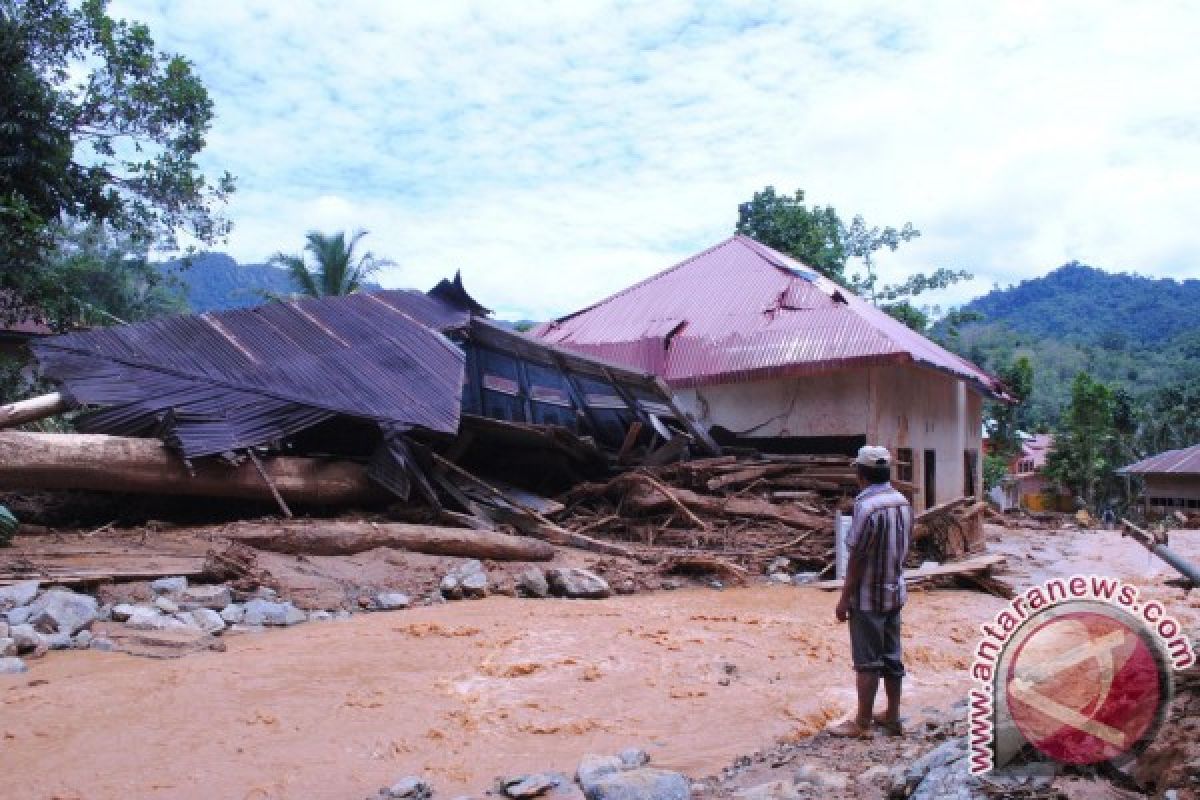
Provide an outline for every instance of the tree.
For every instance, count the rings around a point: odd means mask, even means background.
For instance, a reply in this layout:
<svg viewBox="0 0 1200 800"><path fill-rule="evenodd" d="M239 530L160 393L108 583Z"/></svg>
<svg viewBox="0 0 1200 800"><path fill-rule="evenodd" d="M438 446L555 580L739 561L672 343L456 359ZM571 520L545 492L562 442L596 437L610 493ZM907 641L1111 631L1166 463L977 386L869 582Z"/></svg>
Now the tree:
<svg viewBox="0 0 1200 800"><path fill-rule="evenodd" d="M832 207L806 206L804 190L798 189L794 196L780 195L769 185L749 201L739 205L736 231L788 255L857 293L865 296L877 305L885 299L881 309L920 333L926 332L933 309L916 307L910 300L922 292L942 288L973 276L966 271L941 268L930 274L916 273L900 284L879 287L875 261L876 253L884 249L895 251L900 244L919 237L921 233L909 222L899 228L870 226L857 214L847 227ZM853 258L861 263L862 272L848 276L845 271Z"/></svg>
<svg viewBox="0 0 1200 800"><path fill-rule="evenodd" d="M736 231L792 257L844 286L846 258L842 223L833 207L806 206L804 190L798 188L794 196L779 195L773 186L767 186L764 190L755 193L751 200L739 205Z"/></svg>
<svg viewBox="0 0 1200 800"><path fill-rule="evenodd" d="M1046 474L1068 487L1091 508L1096 508L1099 490L1114 483L1114 470L1123 464L1115 463L1117 430L1115 424L1116 399L1112 390L1102 383L1095 381L1085 372L1079 372L1072 383L1070 403L1065 414L1064 427L1055 434L1054 446L1047 457Z"/></svg>
<svg viewBox="0 0 1200 800"><path fill-rule="evenodd" d="M370 252L356 255L355 251L359 243L368 232L364 230L357 230L347 243L344 231L329 235L311 230L306 237L305 251L312 256L314 264L311 268L302 255L290 255L278 253L269 260L271 264L282 267L288 271L300 293L312 297L350 294L359 290L367 279L383 267L391 265L391 261L377 258Z"/></svg>
<svg viewBox="0 0 1200 800"><path fill-rule="evenodd" d="M1021 451L1020 432L1028 431L1031 426L1030 403L1033 395L1034 377L1033 367L1028 357L1020 356L1001 369L998 376L1005 386L1014 403L993 403L988 410L993 424L990 437L995 444L995 452L1008 460Z"/></svg>
<svg viewBox="0 0 1200 800"><path fill-rule="evenodd" d="M195 163L214 115L209 94L184 57L157 52L146 26L108 17L106 0L86 0L74 8L65 0L0 0L0 286L15 304L34 305L59 325L70 315L70 303L44 261L55 244L54 224L72 219L86 223L101 223L139 247L175 248L180 232L208 244L219 240L229 231L229 223L214 211L235 188L228 172L211 184Z"/></svg>

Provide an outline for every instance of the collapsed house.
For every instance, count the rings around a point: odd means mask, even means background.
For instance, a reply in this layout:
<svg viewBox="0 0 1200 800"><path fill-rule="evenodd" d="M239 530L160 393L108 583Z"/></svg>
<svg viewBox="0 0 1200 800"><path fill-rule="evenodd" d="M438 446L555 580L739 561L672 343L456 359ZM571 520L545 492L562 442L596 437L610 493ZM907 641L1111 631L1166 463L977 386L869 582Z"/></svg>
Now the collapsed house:
<svg viewBox="0 0 1200 800"><path fill-rule="evenodd" d="M334 489L282 492L273 477L305 487L296 474L317 469L309 463L359 463L372 484L405 501L415 492L440 509L430 476L439 452L456 462L503 468L540 488L556 488L604 472L613 459L678 456L690 447L704 448L704 437L676 407L657 377L549 346L488 319L489 311L468 296L457 276L428 292L393 290L314 299L289 299L252 308L173 317L46 338L31 344L43 376L61 387L56 402L39 406L44 411L83 410L74 423L79 432L161 441L170 455L148 451L139 477L123 479L119 467L122 459L138 463L137 445L121 445L89 459L87 447L67 451L61 471L53 453L11 453L0 482L5 488L86 488L210 494L261 495L268 487L277 500L341 497ZM288 456L305 456L311 461L289 468ZM361 485L345 496L361 500ZM154 471L167 472L158 485Z"/></svg>
<svg viewBox="0 0 1200 800"><path fill-rule="evenodd" d="M660 376L674 392L680 404L724 446L749 446L774 453L850 454L867 441L888 447L897 456L896 484L909 493L918 512L960 497L982 498L981 419L984 399L1007 400L1004 388L996 378L946 350L806 266L747 237L738 234L666 270L575 313L539 326L533 332L546 342Z"/></svg>

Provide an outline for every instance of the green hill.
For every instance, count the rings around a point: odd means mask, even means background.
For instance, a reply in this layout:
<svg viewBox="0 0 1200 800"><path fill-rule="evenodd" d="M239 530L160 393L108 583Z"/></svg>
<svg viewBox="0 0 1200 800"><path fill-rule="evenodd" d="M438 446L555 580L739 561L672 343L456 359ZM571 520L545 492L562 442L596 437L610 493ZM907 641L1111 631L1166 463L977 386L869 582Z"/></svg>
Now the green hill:
<svg viewBox="0 0 1200 800"><path fill-rule="evenodd" d="M1099 380L1137 395L1200 377L1200 280L1155 279L1128 273L1111 273L1072 261L1045 276L991 292L966 304L961 310L982 314L983 320L963 325L957 335L948 337L944 328L934 332L956 351L994 373L1018 355L1030 356L1034 369L1033 419L1050 425L1056 422L1067 400L1072 379L1082 369Z"/></svg>
<svg viewBox="0 0 1200 800"><path fill-rule="evenodd" d="M202 253L186 261L176 260L164 263L161 268L177 277L184 286L188 306L195 313L260 305L271 296L286 296L295 292L296 288L286 271L266 264L239 264L231 257L222 253ZM379 288L377 284L368 283L366 288Z"/></svg>

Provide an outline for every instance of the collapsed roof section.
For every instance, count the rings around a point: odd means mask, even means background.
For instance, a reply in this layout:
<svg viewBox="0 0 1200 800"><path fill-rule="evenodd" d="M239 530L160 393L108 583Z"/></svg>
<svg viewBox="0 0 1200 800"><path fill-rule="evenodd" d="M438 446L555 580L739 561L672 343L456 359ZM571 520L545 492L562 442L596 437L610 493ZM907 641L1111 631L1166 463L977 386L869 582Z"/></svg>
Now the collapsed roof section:
<svg viewBox="0 0 1200 800"><path fill-rule="evenodd" d="M73 406L89 408L76 423L85 432L159 438L187 459L232 453L285 440L341 418L374 424L379 434L369 460L369 475L384 487L406 499L413 483L432 496L411 448L412 436L436 446L459 435L463 413L508 424L510 437L533 428L553 428L580 448L599 454L592 442L614 451L624 446L634 424L648 433L642 439L700 436L675 408L665 387L654 377L562 351L483 318L489 312L466 293L458 276L427 293L391 290L317 299L289 299L253 308L175 317L54 337L37 342L32 349L46 377L59 383Z"/></svg>

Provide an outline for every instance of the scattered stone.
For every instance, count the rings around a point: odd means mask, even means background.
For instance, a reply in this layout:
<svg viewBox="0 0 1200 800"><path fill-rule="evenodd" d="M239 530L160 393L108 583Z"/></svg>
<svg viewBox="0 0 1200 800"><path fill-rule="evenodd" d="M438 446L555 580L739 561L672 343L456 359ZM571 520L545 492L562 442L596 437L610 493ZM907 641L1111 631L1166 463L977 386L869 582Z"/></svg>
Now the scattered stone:
<svg viewBox="0 0 1200 800"><path fill-rule="evenodd" d="M800 572L793 575L792 580L795 585L802 585L814 582L819 579L819 572Z"/></svg>
<svg viewBox="0 0 1200 800"><path fill-rule="evenodd" d="M506 796L515 800L527 800L541 796L567 782L566 776L556 773L541 773L507 779L501 782L503 792Z"/></svg>
<svg viewBox="0 0 1200 800"><path fill-rule="evenodd" d="M688 780L680 773L646 767L638 769L617 772L601 778L592 784L591 789L585 789L586 800L690 800L690 785Z"/></svg>
<svg viewBox="0 0 1200 800"><path fill-rule="evenodd" d="M60 650L71 649L73 645L73 639L71 635L64 632L57 632L44 634L42 638L43 642L48 649L53 650Z"/></svg>
<svg viewBox="0 0 1200 800"><path fill-rule="evenodd" d="M36 651L42 644L42 636L29 624L20 624L10 627L10 637L13 639L19 654L24 654Z"/></svg>
<svg viewBox="0 0 1200 800"><path fill-rule="evenodd" d="M447 574L441 581L439 587L441 595L444 599L454 600L461 599L463 594L457 577L451 574Z"/></svg>
<svg viewBox="0 0 1200 800"><path fill-rule="evenodd" d="M353 618L353 614L349 611L342 609L334 612L333 617L335 621L344 621L349 620Z"/></svg>
<svg viewBox="0 0 1200 800"><path fill-rule="evenodd" d="M449 599L459 599L463 597L471 597L475 598L487 596L488 578L481 561L470 559L452 569L442 580L440 586L442 595Z"/></svg>
<svg viewBox="0 0 1200 800"><path fill-rule="evenodd" d="M111 619L115 621L122 622L127 621L137 608L134 604L122 603L112 607L111 614Z"/></svg>
<svg viewBox="0 0 1200 800"><path fill-rule="evenodd" d="M69 636L90 625L97 619L98 603L95 597L58 589L45 592L35 600L31 607L32 611L30 622L38 631L46 633L64 633Z"/></svg>
<svg viewBox="0 0 1200 800"><path fill-rule="evenodd" d="M470 598L480 598L485 597L488 593L488 578L485 572L479 572L471 573L463 576L460 581L460 586L465 597Z"/></svg>
<svg viewBox="0 0 1200 800"><path fill-rule="evenodd" d="M538 598L546 598L549 594L549 585L543 571L536 567L530 567L522 572L518 577L516 583L518 592L525 597Z"/></svg>
<svg viewBox="0 0 1200 800"><path fill-rule="evenodd" d="M715 590L723 590L724 586L723 582L717 579L713 579L709 581L709 587Z"/></svg>
<svg viewBox="0 0 1200 800"><path fill-rule="evenodd" d="M773 585L788 585L792 584L792 577L786 573L777 572L775 573L771 573L768 577L769 582Z"/></svg>
<svg viewBox="0 0 1200 800"><path fill-rule="evenodd" d="M235 624L243 621L245 614L245 609L243 605L234 603L226 606L220 612L221 619L228 624Z"/></svg>
<svg viewBox="0 0 1200 800"><path fill-rule="evenodd" d="M577 768L576 778L585 793L589 793L591 788L604 778L621 771L625 768L624 762L618 757L593 754L585 754Z"/></svg>
<svg viewBox="0 0 1200 800"><path fill-rule="evenodd" d="M15 657L2 657L0 660L0 674L19 674L27 672L28 668L22 659Z"/></svg>
<svg viewBox="0 0 1200 800"><path fill-rule="evenodd" d="M14 657L18 655L18 650L15 640L9 637L0 638L0 657Z"/></svg>
<svg viewBox="0 0 1200 800"><path fill-rule="evenodd" d="M32 614L32 609L28 606L20 606L5 612L5 616L9 625L12 626L23 624L27 622Z"/></svg>
<svg viewBox="0 0 1200 800"><path fill-rule="evenodd" d="M74 649L89 649L94 637L90 630L81 630L72 638L72 645Z"/></svg>
<svg viewBox="0 0 1200 800"><path fill-rule="evenodd" d="M179 576L159 578L151 583L151 588L155 594L181 595L186 590L188 585L186 577Z"/></svg>
<svg viewBox="0 0 1200 800"><path fill-rule="evenodd" d="M268 600L275 600L278 596L278 592L273 588L266 586L259 586L253 593L251 597Z"/></svg>
<svg viewBox="0 0 1200 800"><path fill-rule="evenodd" d="M964 762L967 756L965 739L953 738L917 759L906 771L904 791L916 800L933 800L946 797L971 797L981 782L969 773Z"/></svg>
<svg viewBox="0 0 1200 800"><path fill-rule="evenodd" d="M378 796L390 800L429 800L433 793L431 786L423 780L415 776L409 776L402 779L391 786L380 790Z"/></svg>
<svg viewBox="0 0 1200 800"><path fill-rule="evenodd" d="M818 788L834 791L844 790L849 784L850 778L845 773L817 768L811 765L803 765L797 769L793 776L793 781L799 786L808 785Z"/></svg>
<svg viewBox="0 0 1200 800"><path fill-rule="evenodd" d="M137 606L125 622L126 627L136 630L152 631L173 630L181 630L186 628L193 627L173 617L164 615L156 608L148 606Z"/></svg>
<svg viewBox="0 0 1200 800"><path fill-rule="evenodd" d="M223 631L227 625L219 613L208 608L198 608L190 611L182 612L176 615L177 619L186 624L200 629L208 633L213 634Z"/></svg>
<svg viewBox="0 0 1200 800"><path fill-rule="evenodd" d="M113 603L104 603L98 608L97 615L97 619L103 621L111 620L111 616L113 607Z"/></svg>
<svg viewBox="0 0 1200 800"><path fill-rule="evenodd" d="M24 581L9 586L0 588L0 610L7 610L23 606L27 606L32 603L37 594L40 585L39 581Z"/></svg>
<svg viewBox="0 0 1200 800"><path fill-rule="evenodd" d="M644 750L637 748L626 748L619 753L618 757L626 769L634 769L648 765L651 759L648 753Z"/></svg>
<svg viewBox="0 0 1200 800"><path fill-rule="evenodd" d="M615 588L617 593L623 595L631 595L637 592L637 584L631 579L627 579L618 583Z"/></svg>
<svg viewBox="0 0 1200 800"><path fill-rule="evenodd" d="M275 602L256 598L247 602L244 607L244 616L242 621L248 626L288 626L304 622L307 618L305 614L290 603Z"/></svg>
<svg viewBox="0 0 1200 800"><path fill-rule="evenodd" d="M166 596L161 595L154 600L154 606L160 611L165 614L177 614L180 610L180 606L175 602Z"/></svg>
<svg viewBox="0 0 1200 800"><path fill-rule="evenodd" d="M241 623L232 624L227 630L232 633L261 633L265 631L265 627L262 625L253 625Z"/></svg>
<svg viewBox="0 0 1200 800"><path fill-rule="evenodd" d="M322 610L315 610L308 613L308 620L312 622L322 622L331 621L334 619L334 615L328 611Z"/></svg>
<svg viewBox="0 0 1200 800"><path fill-rule="evenodd" d="M788 557L780 556L773 559L769 564L766 570L767 574L782 573L788 573L791 568L791 561Z"/></svg>
<svg viewBox="0 0 1200 800"><path fill-rule="evenodd" d="M112 640L101 637L92 638L90 645L90 649L105 652L112 652L116 650L116 645Z"/></svg>
<svg viewBox="0 0 1200 800"><path fill-rule="evenodd" d="M386 611L400 610L408 608L411 604L411 600L408 595L400 592L381 592L375 596L372 606L375 610Z"/></svg>
<svg viewBox="0 0 1200 800"><path fill-rule="evenodd" d="M203 608L219 612L233 602L232 593L228 587L220 585L197 585L187 587L180 599L180 606L183 610L188 611Z"/></svg>
<svg viewBox="0 0 1200 800"><path fill-rule="evenodd" d="M611 596L612 591L609 585L604 579L592 572L579 568L552 568L545 573L551 590L555 595L578 599L599 599Z"/></svg>

